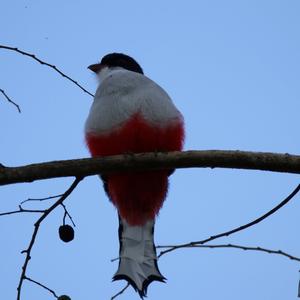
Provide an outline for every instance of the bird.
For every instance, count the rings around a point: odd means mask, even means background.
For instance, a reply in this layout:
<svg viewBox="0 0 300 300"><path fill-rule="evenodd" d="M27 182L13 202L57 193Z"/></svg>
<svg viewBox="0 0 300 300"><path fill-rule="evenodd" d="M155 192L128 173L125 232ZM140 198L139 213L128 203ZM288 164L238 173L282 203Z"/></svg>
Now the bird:
<svg viewBox="0 0 300 300"><path fill-rule="evenodd" d="M102 57L99 63L90 65L88 69L95 73L99 83L85 125L85 141L92 157L102 157L114 155L154 152L182 151L185 133L184 126L184 118L164 89L144 74L143 70L137 61L130 56L122 53L110 53ZM141 299L146 296L149 284L154 281L165 282L166 278L161 273L158 267L156 250L154 242L154 230L155 220L167 195L169 182L168 177L174 172L173 168L160 170L126 171L100 174L106 194L117 210L119 221L119 262L118 269L112 280L126 280L138 293Z"/></svg>

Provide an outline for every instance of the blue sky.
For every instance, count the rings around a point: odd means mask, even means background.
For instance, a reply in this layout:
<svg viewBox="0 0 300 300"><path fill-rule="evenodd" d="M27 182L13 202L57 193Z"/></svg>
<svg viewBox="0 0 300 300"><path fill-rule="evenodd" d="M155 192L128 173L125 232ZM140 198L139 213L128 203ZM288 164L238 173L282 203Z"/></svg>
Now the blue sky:
<svg viewBox="0 0 300 300"><path fill-rule="evenodd" d="M165 1L31 1L14 0L1 2L0 44L14 46L32 53L58 67L93 93L98 83L86 67L110 52L123 52L133 56L142 66L146 74L166 89L185 117L186 129L186 149L223 149L299 153L300 70L299 1L187 1L183 2ZM14 166L37 162L87 157L88 152L84 144L83 128L92 98L51 70L26 57L0 49L0 87L21 106L22 115L0 95L0 162L5 165ZM66 202L76 224L75 240L67 245L58 239L57 230L62 221L63 210L58 208L42 226L33 250L28 275L52 288L59 294L69 294L73 300L86 299L108 299L122 287L125 283L110 283L118 264L109 262L118 255L117 213L105 196L98 178L94 176L85 179ZM250 221L270 209L288 195L299 182L297 175L252 171L208 169L187 169L178 171L172 176L170 191L156 224L156 244L170 244L199 240ZM299 264L285 258L268 254L227 249L184 249L165 256L159 262L161 271L168 279L167 284L154 283L149 288L148 299L270 299L275 300L296 299ZM299 216L300 206L299 197L270 218L256 226L218 242L279 249L300 256L299 229ZM19 252L28 246L36 215L22 215L0 217L0 299L16 299L16 288L24 258ZM70 178L0 187L1 211L13 210L23 200L29 197L45 197L63 192L71 182ZM23 290L23 299L53 299L48 292L26 281ZM120 299L138 299L131 288ZM37 208L46 204L29 203L26 207Z"/></svg>

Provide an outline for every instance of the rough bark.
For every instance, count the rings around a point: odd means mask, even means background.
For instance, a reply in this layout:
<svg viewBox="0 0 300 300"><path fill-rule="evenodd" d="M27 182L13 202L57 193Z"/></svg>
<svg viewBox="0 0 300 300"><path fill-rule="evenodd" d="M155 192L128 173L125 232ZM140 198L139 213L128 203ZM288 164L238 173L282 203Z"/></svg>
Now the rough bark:
<svg viewBox="0 0 300 300"><path fill-rule="evenodd" d="M132 170L144 170L182 168L222 168L245 169L290 173L300 174L300 156L287 154L260 152L234 151L212 150L204 150L202 151L192 151L161 153L154 153L130 154L98 158L89 158L70 160L55 161L28 165L17 167L7 167L0 164L0 185L5 185L14 183L29 182L37 180L71 176L82 177L103 173Z"/></svg>

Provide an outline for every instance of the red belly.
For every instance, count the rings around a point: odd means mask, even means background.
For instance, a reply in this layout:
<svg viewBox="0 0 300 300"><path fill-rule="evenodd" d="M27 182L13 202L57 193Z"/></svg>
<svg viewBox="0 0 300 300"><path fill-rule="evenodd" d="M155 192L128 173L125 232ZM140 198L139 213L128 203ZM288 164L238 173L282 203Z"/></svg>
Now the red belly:
<svg viewBox="0 0 300 300"><path fill-rule="evenodd" d="M121 216L127 220L132 225L140 225L144 223L149 219L154 219L162 205L167 193L168 187L168 170L162 170L162 171L132 172L115 173L107 176L109 194L112 201L117 208ZM161 151L174 151L182 149L184 134L183 124L179 122L166 128L154 127L150 125L139 115L135 115L125 124L119 129L105 135L100 135L86 134L86 141L92 156L106 156L127 153L135 153Z"/></svg>

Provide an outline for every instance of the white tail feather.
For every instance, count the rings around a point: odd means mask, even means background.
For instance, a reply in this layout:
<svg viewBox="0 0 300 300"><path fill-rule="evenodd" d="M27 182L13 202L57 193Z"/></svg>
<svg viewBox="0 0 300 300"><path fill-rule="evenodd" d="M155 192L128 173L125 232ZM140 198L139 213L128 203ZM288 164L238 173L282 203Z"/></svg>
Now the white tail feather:
<svg viewBox="0 0 300 300"><path fill-rule="evenodd" d="M141 226L131 226L124 219L120 218L119 236L120 244L120 255L119 266L117 271L112 280L119 280L124 279L128 281L139 294L143 298L146 294L148 285L154 280L164 282L165 279L160 272L157 265L157 259L155 247L153 239L154 227L154 220L150 220Z"/></svg>

